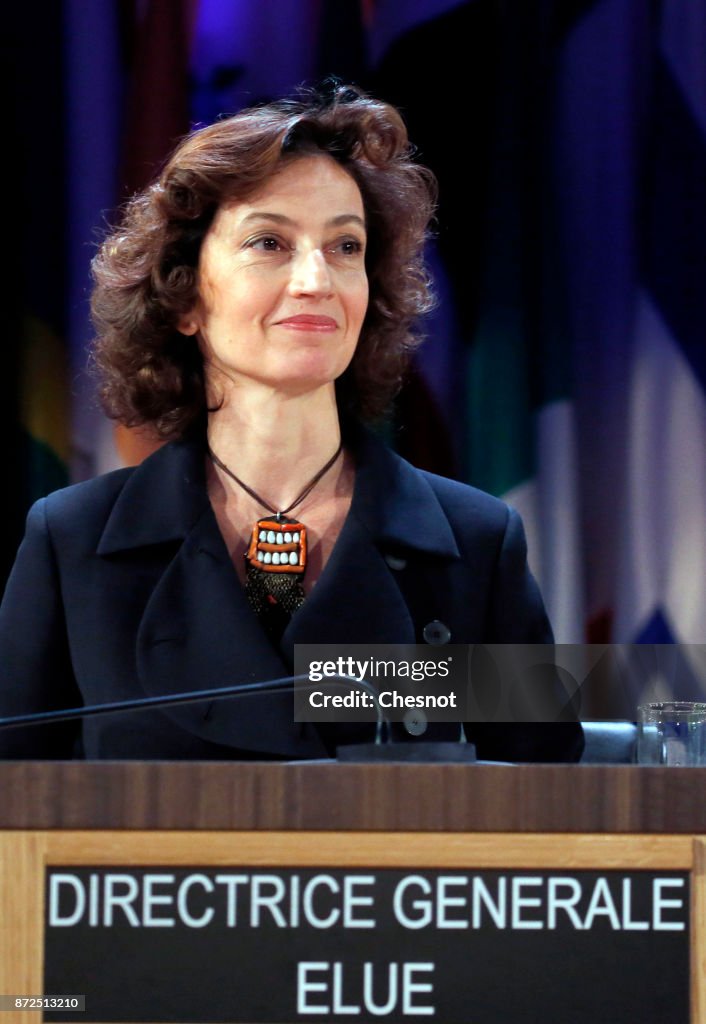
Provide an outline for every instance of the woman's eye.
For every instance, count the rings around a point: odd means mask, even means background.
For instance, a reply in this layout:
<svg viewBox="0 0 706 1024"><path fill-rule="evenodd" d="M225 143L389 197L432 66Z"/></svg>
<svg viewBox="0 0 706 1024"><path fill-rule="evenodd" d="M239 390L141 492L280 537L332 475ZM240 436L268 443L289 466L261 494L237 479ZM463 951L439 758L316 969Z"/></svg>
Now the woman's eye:
<svg viewBox="0 0 706 1024"><path fill-rule="evenodd" d="M358 239L344 239L339 242L334 244L331 248L331 252L339 253L345 256L354 256L360 254L363 249L363 245Z"/></svg>
<svg viewBox="0 0 706 1024"><path fill-rule="evenodd" d="M248 242L248 247L257 251L270 252L279 252L284 250L284 246L278 238L271 236L264 236Z"/></svg>

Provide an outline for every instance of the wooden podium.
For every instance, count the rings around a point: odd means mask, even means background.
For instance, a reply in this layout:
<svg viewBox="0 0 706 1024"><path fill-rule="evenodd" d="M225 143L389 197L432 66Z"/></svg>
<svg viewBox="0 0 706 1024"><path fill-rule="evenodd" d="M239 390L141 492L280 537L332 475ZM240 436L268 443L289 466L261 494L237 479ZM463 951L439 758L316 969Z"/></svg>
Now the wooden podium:
<svg viewBox="0 0 706 1024"><path fill-rule="evenodd" d="M53 865L201 866L255 868L445 870L599 871L663 871L687 873L690 883L690 1024L706 1022L706 768L648 768L628 766L344 765L333 763L158 763L9 762L0 764L0 994L43 994L45 870ZM11 1010L0 1014L0 1022L28 1024L43 1019L41 1010ZM91 1019L64 1014L63 1020ZM665 1024L681 1023L665 1017Z"/></svg>

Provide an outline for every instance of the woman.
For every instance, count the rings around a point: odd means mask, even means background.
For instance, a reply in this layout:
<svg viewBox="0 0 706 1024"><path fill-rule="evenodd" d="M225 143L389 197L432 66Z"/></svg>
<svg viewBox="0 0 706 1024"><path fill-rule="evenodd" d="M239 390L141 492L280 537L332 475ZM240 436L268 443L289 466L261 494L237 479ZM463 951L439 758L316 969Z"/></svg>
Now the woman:
<svg viewBox="0 0 706 1024"><path fill-rule="evenodd" d="M470 488L419 472L398 458L358 424L386 410L414 345L413 322L430 304L421 253L434 199L432 174L412 162L405 128L396 110L343 87L326 99L311 96L255 108L196 132L181 143L154 185L130 203L122 225L105 241L95 261L96 362L107 412L128 425L149 424L167 444L140 465L58 492L34 506L0 614L0 654L5 673L2 714L94 703L285 676L291 671L294 643L545 642L552 637L540 597L528 570L521 523L502 503ZM292 721L291 696L281 695L87 720L80 735L75 725L0 737L5 755L193 758L322 756L337 738ZM580 751L580 729L569 727L476 727L472 734L481 757L575 759Z"/></svg>

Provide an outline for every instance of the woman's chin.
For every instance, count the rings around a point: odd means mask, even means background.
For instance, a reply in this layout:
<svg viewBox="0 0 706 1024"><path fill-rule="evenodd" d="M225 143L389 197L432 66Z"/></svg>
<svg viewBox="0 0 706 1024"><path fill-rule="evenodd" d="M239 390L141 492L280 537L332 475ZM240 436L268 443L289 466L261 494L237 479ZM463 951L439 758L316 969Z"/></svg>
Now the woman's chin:
<svg viewBox="0 0 706 1024"><path fill-rule="evenodd" d="M350 360L332 360L329 355L320 353L311 352L307 353L298 353L287 361L286 366L281 367L281 372L271 375L270 382L286 391L299 391L316 390L320 388L334 385L335 380L341 376L349 364Z"/></svg>
<svg viewBox="0 0 706 1024"><path fill-rule="evenodd" d="M293 398L316 394L320 392L334 391L334 380L328 377L323 378L307 376L278 381L274 386L275 390L279 391L283 394Z"/></svg>
<svg viewBox="0 0 706 1024"><path fill-rule="evenodd" d="M207 383L214 394L222 392L236 394L252 388L258 390L262 388L294 396L334 387L334 383L345 371L350 363L350 358L332 358L332 354L312 349L292 351L285 358L267 362L255 367L211 365L207 374Z"/></svg>

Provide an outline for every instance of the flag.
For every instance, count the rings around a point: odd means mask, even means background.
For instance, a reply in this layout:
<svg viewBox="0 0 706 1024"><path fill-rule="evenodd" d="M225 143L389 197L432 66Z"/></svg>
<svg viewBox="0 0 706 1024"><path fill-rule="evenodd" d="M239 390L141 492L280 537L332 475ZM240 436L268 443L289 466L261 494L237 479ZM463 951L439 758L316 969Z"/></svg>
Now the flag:
<svg viewBox="0 0 706 1024"><path fill-rule="evenodd" d="M662 642L673 640L697 644L706 641L706 287L706 38L706 7L686 0L664 0L655 10L650 106L646 127L640 199L642 218L639 233L633 345L631 356L627 423L628 443L625 514L615 615L616 639Z"/></svg>
<svg viewBox="0 0 706 1024"><path fill-rule="evenodd" d="M706 210L703 183L706 178L706 12L701 4L670 0L647 6L636 0L614 0L593 6L575 26L564 49L559 83L560 205L566 252L579 417L583 555L586 568L590 638L625 643L703 642L706 637L706 344L706 230Z"/></svg>
<svg viewBox="0 0 706 1024"><path fill-rule="evenodd" d="M660 695L692 699L706 692L706 673L699 647L706 637L706 292L706 210L703 183L706 178L706 11L701 4L670 0L647 6L636 0L615 0L592 7L574 28L564 49L560 76L558 130L561 191L559 197L567 260L579 429L579 459L582 508L582 547L587 583L589 639L651 646L653 663L659 663ZM630 675L633 707L649 694L655 677L638 654L631 655L637 669ZM659 655L660 645L683 643L681 654L670 661Z"/></svg>

